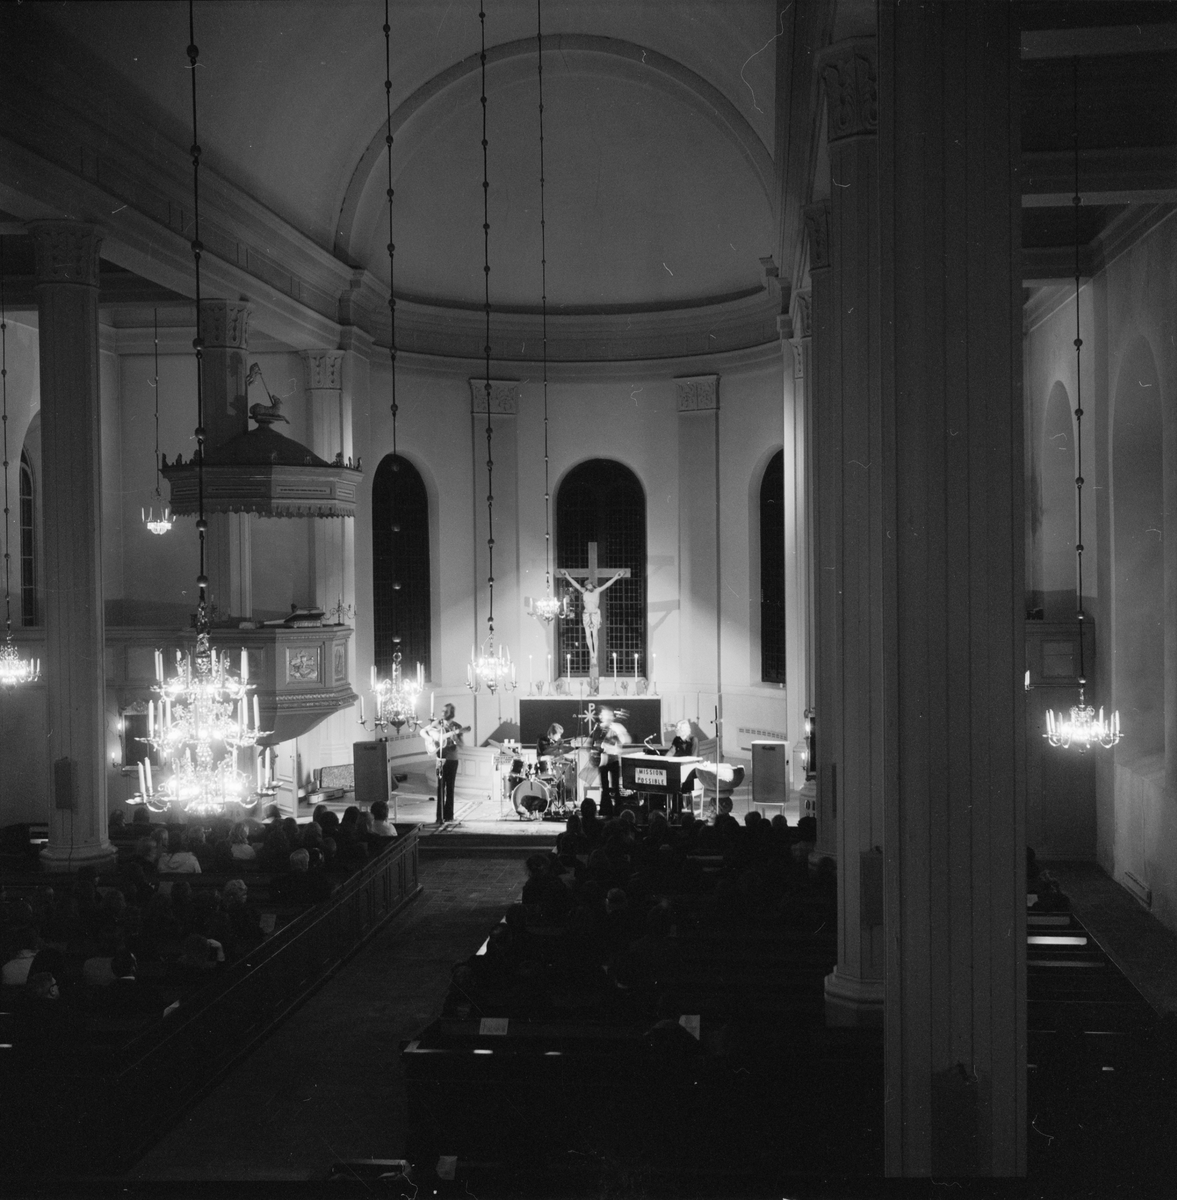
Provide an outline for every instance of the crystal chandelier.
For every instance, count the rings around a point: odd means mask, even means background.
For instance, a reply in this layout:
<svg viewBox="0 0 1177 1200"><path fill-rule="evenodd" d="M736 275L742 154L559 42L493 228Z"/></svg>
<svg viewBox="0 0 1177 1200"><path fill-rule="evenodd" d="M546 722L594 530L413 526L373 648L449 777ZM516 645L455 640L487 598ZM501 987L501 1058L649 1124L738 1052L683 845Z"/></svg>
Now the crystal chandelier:
<svg viewBox="0 0 1177 1200"><path fill-rule="evenodd" d="M391 675L387 678L378 678L376 667L372 666L371 689L375 697L376 709L374 724L382 730L390 724L399 733L402 727L408 726L410 733L415 732L421 723L416 712L417 703L423 691L424 671L422 664L418 663L415 677L404 677L401 666L401 654L399 650L394 653Z"/></svg>
<svg viewBox="0 0 1177 1200"><path fill-rule="evenodd" d="M0 650L0 686L8 688L36 681L40 674L40 659L24 659L12 640L10 582L9 519L9 462L7 436L7 418L6 311L3 287L4 272L2 242L0 238L0 389L2 393L2 415L0 419L3 429L4 525L4 551L6 627L5 641Z"/></svg>
<svg viewBox="0 0 1177 1200"><path fill-rule="evenodd" d="M1076 57L1073 61L1073 119L1075 247L1076 377L1076 406L1075 410L1077 469L1076 477L1077 509L1077 618L1079 625L1079 702L1070 709L1069 717L1052 711L1046 713L1047 730L1043 735L1051 746L1065 749L1074 747L1083 753L1089 746L1114 747L1121 739L1119 713L1114 711L1106 720L1102 706L1097 713L1085 700L1083 581L1082 493L1082 456L1081 347L1079 302L1081 273L1080 266L1079 179L1078 78Z"/></svg>
<svg viewBox="0 0 1177 1200"><path fill-rule="evenodd" d="M159 363L158 340L158 309L154 309L154 379L153 383L154 395L155 459L155 472L156 476L154 495L161 506L161 514L156 518L153 505L145 511L141 509L142 522L153 535L164 535L172 528L173 522L168 506L162 504L162 497L160 489L159 418Z"/></svg>
<svg viewBox="0 0 1177 1200"><path fill-rule="evenodd" d="M220 813L228 803L250 803L253 790L253 776L239 768L240 751L254 747L268 732L260 730L258 700L249 681L247 652L242 649L240 677L231 675L228 656L212 652L206 611L202 603L197 615L197 642L195 652L190 658L177 653L176 674L165 681L162 652L156 651L156 691L160 699L148 704L148 740L171 765L171 773L157 792L153 787L149 763L145 776L146 788L143 800L157 809L174 802L199 816Z"/></svg>
<svg viewBox="0 0 1177 1200"><path fill-rule="evenodd" d="M483 644L480 652L472 647L471 660L467 668L467 684L471 691L476 693L484 689L493 694L498 690L513 691L517 688L516 672L507 647L503 645L496 646L492 632Z"/></svg>
<svg viewBox="0 0 1177 1200"><path fill-rule="evenodd" d="M542 365L544 452L545 556L545 595L531 602L531 615L549 625L558 618L567 618L570 612L568 597L557 598L552 592L549 457L549 421L548 398L546 261L546 226L544 196L545 175L544 162L542 51L542 19L537 2L537 43L539 106L539 154L541 275Z"/></svg>

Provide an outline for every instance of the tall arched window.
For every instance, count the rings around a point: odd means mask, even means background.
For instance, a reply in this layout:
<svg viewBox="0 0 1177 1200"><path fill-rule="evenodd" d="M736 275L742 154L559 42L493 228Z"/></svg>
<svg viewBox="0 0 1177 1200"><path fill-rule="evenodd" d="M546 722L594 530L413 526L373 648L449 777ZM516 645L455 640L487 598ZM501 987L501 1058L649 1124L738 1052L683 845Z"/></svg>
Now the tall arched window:
<svg viewBox="0 0 1177 1200"><path fill-rule="evenodd" d="M428 496L421 476L414 466L401 456L388 455L378 464L373 483L373 562L375 661L378 671L385 676L391 669L399 635L403 670L413 672L417 662L423 664L427 676L431 676L431 621Z"/></svg>
<svg viewBox="0 0 1177 1200"><path fill-rule="evenodd" d="M36 541L35 516L36 511L34 482L31 463L26 451L22 450L20 460L19 485L20 555L21 623L24 627L38 625Z"/></svg>
<svg viewBox="0 0 1177 1200"><path fill-rule="evenodd" d="M765 470L761 484L759 501L761 618L760 636L761 646L761 677L764 682L785 684L785 640L784 479L783 450L773 455Z"/></svg>
<svg viewBox="0 0 1177 1200"><path fill-rule="evenodd" d="M643 488L633 471L613 460L595 459L578 464L561 482L556 499L556 567L576 572L588 572L594 550L599 582L604 582L616 569L628 569L630 575L613 583L601 597L602 627L598 639L600 672L607 677L611 674L616 653L619 676L633 678L637 654L637 673L648 678L646 607L646 508ZM589 674L589 653L581 618L581 594L564 583L563 590L570 597L572 617L560 622L558 673L584 676Z"/></svg>

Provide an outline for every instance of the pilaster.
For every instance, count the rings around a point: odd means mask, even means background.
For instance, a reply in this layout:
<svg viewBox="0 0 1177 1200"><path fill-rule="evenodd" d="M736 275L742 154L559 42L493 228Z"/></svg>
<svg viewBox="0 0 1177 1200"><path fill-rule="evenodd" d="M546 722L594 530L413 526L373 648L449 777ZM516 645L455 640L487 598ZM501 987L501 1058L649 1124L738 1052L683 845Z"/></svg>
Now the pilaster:
<svg viewBox="0 0 1177 1200"><path fill-rule="evenodd" d="M202 341L202 390L207 451L211 451L248 430L247 362L250 309L247 303L220 299L202 300L199 317L200 337ZM206 559L210 599L222 617L249 618L252 614L252 528L257 518L247 513L213 513L209 515Z"/></svg>
<svg viewBox="0 0 1177 1200"><path fill-rule="evenodd" d="M64 869L113 857L107 834L104 607L103 602L101 455L99 393L98 293L100 233L93 226L71 221L44 221L29 226L34 248L40 356L45 604L45 665L48 751L49 843L41 858L49 869Z"/></svg>
<svg viewBox="0 0 1177 1200"><path fill-rule="evenodd" d="M345 352L341 350L314 350L299 353L303 364L311 436L309 449L329 463L340 456L346 461L344 450L344 402L343 379ZM309 523L315 603L328 612L337 605L354 603L354 577L347 578L345 541L350 540L354 550L354 522L346 520L314 520Z"/></svg>

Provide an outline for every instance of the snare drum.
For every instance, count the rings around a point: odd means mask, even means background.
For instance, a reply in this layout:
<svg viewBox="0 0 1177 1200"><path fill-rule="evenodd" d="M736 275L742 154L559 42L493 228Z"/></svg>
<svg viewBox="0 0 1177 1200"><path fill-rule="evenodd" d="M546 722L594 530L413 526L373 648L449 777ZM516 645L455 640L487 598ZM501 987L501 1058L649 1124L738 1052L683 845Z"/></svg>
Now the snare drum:
<svg viewBox="0 0 1177 1200"><path fill-rule="evenodd" d="M512 787L527 778L528 774L527 766L522 758L516 757L511 760L508 778Z"/></svg>
<svg viewBox="0 0 1177 1200"><path fill-rule="evenodd" d="M553 782L558 776L557 763L559 760L551 756L545 756L538 759L537 764L536 774L538 778L547 782Z"/></svg>
<svg viewBox="0 0 1177 1200"><path fill-rule="evenodd" d="M512 800L515 811L521 815L527 814L542 813L547 809L551 799L551 791L547 785L539 780L529 779L517 784L512 793Z"/></svg>

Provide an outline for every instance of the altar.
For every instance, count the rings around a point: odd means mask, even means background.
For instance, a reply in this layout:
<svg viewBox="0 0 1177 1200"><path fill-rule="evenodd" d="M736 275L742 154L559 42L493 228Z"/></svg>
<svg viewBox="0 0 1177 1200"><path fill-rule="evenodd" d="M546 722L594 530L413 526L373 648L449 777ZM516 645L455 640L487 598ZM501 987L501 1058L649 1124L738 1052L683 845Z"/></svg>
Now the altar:
<svg viewBox="0 0 1177 1200"><path fill-rule="evenodd" d="M631 743L639 743L649 738L662 742L661 698L657 696L619 696L604 696L567 697L559 696L521 697L519 701L520 715L520 742L532 748L553 722L562 725L566 739L588 735L596 722L595 714L602 706L611 708L616 712L623 710L629 715L619 719L628 731Z"/></svg>

